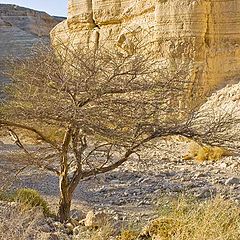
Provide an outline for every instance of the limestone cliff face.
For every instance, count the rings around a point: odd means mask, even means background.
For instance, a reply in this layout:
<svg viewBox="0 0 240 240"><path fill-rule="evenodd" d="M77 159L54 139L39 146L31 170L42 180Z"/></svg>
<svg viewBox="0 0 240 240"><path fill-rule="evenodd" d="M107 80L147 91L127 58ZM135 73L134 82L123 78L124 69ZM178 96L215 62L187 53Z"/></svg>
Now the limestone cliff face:
<svg viewBox="0 0 240 240"><path fill-rule="evenodd" d="M69 0L69 10L68 19L55 27L51 33L53 42L60 40L64 42L69 42L77 44L81 44L92 41L108 41L109 45L116 44L123 46L129 44L128 37L132 34L146 30L151 30L148 37L156 39L159 43L154 51L158 51L162 58L170 67L179 66L184 66L188 68L189 78L193 80L199 80L211 85L217 85L224 83L230 79L238 79L240 72L240 0L128 0Z"/></svg>
<svg viewBox="0 0 240 240"><path fill-rule="evenodd" d="M2 73L4 70L4 65L3 63L7 57L12 57L14 56L23 57L27 55L34 44L40 41L49 42L49 33L52 28L61 21L65 19L60 18L51 16L46 13L37 11L30 9L8 4L0 4L0 83L7 80ZM1 97L1 85L0 87L0 99Z"/></svg>

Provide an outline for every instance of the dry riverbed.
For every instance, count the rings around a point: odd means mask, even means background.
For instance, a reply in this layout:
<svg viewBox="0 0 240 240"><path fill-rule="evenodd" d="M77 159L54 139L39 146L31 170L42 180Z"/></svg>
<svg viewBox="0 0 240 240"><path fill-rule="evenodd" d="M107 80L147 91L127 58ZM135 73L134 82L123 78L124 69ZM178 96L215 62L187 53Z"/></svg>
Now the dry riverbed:
<svg viewBox="0 0 240 240"><path fill-rule="evenodd" d="M203 200L209 198L219 195L227 199L232 199L240 203L240 158L230 156L215 162L207 162L199 163L193 160L182 160L183 148L182 144L178 143L171 143L166 150L159 151L154 153L146 159L139 162L135 159L125 164L114 171L95 177L89 179L81 182L74 195L73 208L81 209L85 212L92 210L103 210L110 213L116 220L133 221L147 221L156 217L156 211L162 195L170 195L175 196L184 194L196 197ZM18 177L14 183L12 188L20 188L25 187L37 189L41 194L47 198L53 208L56 208L58 199L58 181L57 177L47 173L31 170L31 172L26 172ZM5 144L0 147L0 165L5 166L12 163L4 162L4 154L13 151L17 151L16 146L9 144Z"/></svg>

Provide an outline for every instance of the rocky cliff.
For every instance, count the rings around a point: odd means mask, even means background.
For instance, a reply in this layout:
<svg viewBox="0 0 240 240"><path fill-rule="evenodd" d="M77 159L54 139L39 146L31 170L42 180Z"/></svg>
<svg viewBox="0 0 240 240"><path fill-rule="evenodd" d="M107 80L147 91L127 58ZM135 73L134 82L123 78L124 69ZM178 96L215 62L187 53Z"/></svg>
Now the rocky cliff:
<svg viewBox="0 0 240 240"><path fill-rule="evenodd" d="M240 0L132 0L69 0L69 8L68 19L55 27L51 34L54 42L59 40L78 44L86 42L95 41L99 42L108 41L108 44L116 44L123 47L128 44L130 36L145 30L150 32L148 36L152 39L156 39L158 44L155 50L159 52L162 58L170 67L179 66L187 66L188 75L191 80L201 80L208 85L214 86L234 80L239 79L240 67Z"/></svg>
<svg viewBox="0 0 240 240"><path fill-rule="evenodd" d="M49 33L52 28L61 21L65 18L53 17L46 13L33 10L21 7L14 5L4 4L0 4L0 83L6 79L1 75L4 69L4 65L3 63L7 57L14 56L25 56L30 50L32 46L36 43L40 41L49 42Z"/></svg>

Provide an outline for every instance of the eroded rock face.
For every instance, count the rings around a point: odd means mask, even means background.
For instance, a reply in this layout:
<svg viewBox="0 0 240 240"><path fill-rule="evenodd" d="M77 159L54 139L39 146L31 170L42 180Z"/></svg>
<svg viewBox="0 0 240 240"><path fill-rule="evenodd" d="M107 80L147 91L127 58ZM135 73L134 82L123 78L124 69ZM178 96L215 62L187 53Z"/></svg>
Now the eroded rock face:
<svg viewBox="0 0 240 240"><path fill-rule="evenodd" d="M119 46L124 46L128 44L128 39L130 35L144 31L150 31L146 39L157 39L158 44L155 50L159 52L162 58L170 67L179 66L187 66L189 75L189 79L201 81L212 86L238 79L240 70L240 0L132 0L69 0L69 10L68 19L56 26L52 32L53 43L59 40L66 43L79 44L88 43L93 41L102 42L106 42L110 45L115 44Z"/></svg>
<svg viewBox="0 0 240 240"><path fill-rule="evenodd" d="M40 37L44 36L48 36L52 28L61 21L65 19L63 18L53 17L44 12L41 12L26 8L15 5L7 4L0 4L0 26L4 26L2 25L8 26L17 27L22 30L31 34L32 34L36 35Z"/></svg>
<svg viewBox="0 0 240 240"><path fill-rule="evenodd" d="M63 18L53 17L44 12L40 12L30 9L8 4L0 4L0 83L7 80L2 73L4 70L4 62L6 58L15 56L22 57L26 56L29 52L33 45L40 41L49 42L49 33L52 28L61 21L64 20ZM0 87L0 99L1 97L1 85Z"/></svg>

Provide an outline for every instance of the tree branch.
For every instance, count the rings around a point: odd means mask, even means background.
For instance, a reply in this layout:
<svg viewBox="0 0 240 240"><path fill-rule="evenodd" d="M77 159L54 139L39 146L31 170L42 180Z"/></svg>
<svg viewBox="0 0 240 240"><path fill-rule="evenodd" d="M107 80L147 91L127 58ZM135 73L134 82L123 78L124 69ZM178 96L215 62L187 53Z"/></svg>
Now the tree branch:
<svg viewBox="0 0 240 240"><path fill-rule="evenodd" d="M60 151L60 147L54 142L52 141L39 131L32 127L21 124L10 122L11 121L0 120L0 125L4 126L15 127L23 129L28 130L35 133L36 134L41 138L41 140L49 144L54 147L57 151Z"/></svg>

